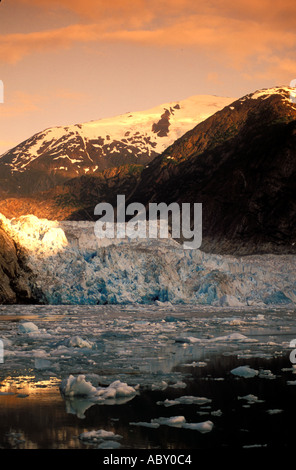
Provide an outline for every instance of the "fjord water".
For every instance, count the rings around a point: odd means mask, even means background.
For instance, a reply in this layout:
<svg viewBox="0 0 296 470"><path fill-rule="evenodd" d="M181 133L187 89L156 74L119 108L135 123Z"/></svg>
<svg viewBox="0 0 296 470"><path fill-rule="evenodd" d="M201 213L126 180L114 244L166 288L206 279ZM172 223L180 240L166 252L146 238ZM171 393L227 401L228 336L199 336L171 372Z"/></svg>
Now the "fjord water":
<svg viewBox="0 0 296 470"><path fill-rule="evenodd" d="M265 446L291 447L293 439L292 425L295 419L296 371L289 358L291 352L290 341L296 337L294 322L295 310L284 308L243 309L178 306L118 306L2 306L0 310L0 335L4 345L4 362L0 366L0 444L2 448L33 448L66 449L116 446L122 449L196 449ZM60 391L61 382L70 375L77 377L84 374L86 382L106 387L116 379L135 388L135 395L98 402L90 396L64 396ZM170 418L182 416L187 424L210 422L214 424L209 432L200 432L192 426L172 425L172 421L159 425L159 418ZM114 432L115 439L81 439L82 433L100 430ZM257 373L252 377L235 375L232 371L239 366L243 366L242 370L253 370Z"/></svg>

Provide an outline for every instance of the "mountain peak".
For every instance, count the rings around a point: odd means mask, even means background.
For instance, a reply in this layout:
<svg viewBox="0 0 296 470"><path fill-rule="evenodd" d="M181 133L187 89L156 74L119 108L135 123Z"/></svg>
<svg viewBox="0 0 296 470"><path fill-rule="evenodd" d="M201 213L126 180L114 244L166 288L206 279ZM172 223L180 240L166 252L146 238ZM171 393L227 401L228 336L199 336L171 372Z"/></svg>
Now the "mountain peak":
<svg viewBox="0 0 296 470"><path fill-rule="evenodd" d="M40 190L47 190L59 183L80 176L97 174L105 170L128 164L145 165L162 152L177 139L194 126L231 102L234 98L228 98L213 96L198 95L185 100L160 105L145 111L130 112L117 116L84 123L65 126L52 127L34 135L0 157L1 182L2 190L9 194L19 194L28 195ZM29 176L34 175L34 184Z"/></svg>

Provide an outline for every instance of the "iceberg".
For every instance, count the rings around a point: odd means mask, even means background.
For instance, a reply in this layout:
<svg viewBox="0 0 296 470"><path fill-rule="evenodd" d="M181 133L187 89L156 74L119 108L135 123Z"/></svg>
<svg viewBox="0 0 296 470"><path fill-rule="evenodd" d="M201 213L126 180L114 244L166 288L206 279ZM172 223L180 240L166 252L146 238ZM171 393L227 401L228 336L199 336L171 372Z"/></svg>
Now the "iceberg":
<svg viewBox="0 0 296 470"><path fill-rule="evenodd" d="M234 375L240 377L248 378L252 378L258 375L259 373L259 371L253 369L248 366L239 366L239 367L232 369L231 372Z"/></svg>
<svg viewBox="0 0 296 470"><path fill-rule="evenodd" d="M19 329L20 333L35 333L39 331L39 329L37 325L36 325L32 322L24 322L19 325Z"/></svg>
<svg viewBox="0 0 296 470"><path fill-rule="evenodd" d="M137 394L137 390L133 387L129 386L125 383L123 383L118 380L115 381L106 387L97 387L93 386L91 382L85 380L85 375L80 374L76 378L72 375L62 381L60 385L60 390L62 394L66 397L94 397L100 400L106 400L110 399L132 397Z"/></svg>

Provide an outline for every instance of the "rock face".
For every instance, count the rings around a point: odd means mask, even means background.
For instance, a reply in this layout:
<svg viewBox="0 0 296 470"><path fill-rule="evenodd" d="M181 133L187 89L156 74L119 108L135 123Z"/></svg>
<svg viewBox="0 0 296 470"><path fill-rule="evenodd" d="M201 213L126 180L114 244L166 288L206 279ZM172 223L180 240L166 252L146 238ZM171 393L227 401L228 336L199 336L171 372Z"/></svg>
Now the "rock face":
<svg viewBox="0 0 296 470"><path fill-rule="evenodd" d="M250 94L236 101L198 125L178 140L144 169L136 189L130 197L129 202L137 201L147 205L151 202L203 203L203 237L202 250L217 253L237 254L241 255L255 253L296 253L296 106L290 99L290 89L277 87Z"/></svg>
<svg viewBox="0 0 296 470"><path fill-rule="evenodd" d="M26 265L26 257L24 253L18 245L12 238L7 231L2 218L0 218L0 304L31 303L43 303L44 301L42 292L38 289L36 287L34 283L34 276L31 270Z"/></svg>

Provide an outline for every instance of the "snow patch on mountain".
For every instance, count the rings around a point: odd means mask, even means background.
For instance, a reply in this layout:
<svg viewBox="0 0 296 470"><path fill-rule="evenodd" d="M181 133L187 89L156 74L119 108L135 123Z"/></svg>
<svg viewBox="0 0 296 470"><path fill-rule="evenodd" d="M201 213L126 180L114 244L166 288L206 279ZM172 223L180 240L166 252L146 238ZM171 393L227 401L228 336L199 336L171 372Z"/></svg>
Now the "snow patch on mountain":
<svg viewBox="0 0 296 470"><path fill-rule="evenodd" d="M185 250L174 239L134 240L129 239L101 240L94 236L94 222L64 222L50 221L32 216L24 216L17 219L8 220L2 217L11 234L28 252L28 264L37 276L37 284L44 293L50 304L100 304L165 302L173 304L187 303L205 305L242 307L247 306L293 305L296 301L295 255L269 255L237 257L208 254L198 250Z"/></svg>
<svg viewBox="0 0 296 470"><path fill-rule="evenodd" d="M259 90L254 93L250 94L252 95L247 95L252 99L258 99L260 98L265 100L266 99L273 95L278 95L287 103L285 104L290 104L291 106L295 106L295 101L294 103L291 99L291 94L295 95L295 88L291 87L284 86L282 87L275 87Z"/></svg>
<svg viewBox="0 0 296 470"><path fill-rule="evenodd" d="M24 172L28 169L36 169L36 162L40 162L43 170L46 168L56 172L74 171L78 175L88 173L94 173L99 168L102 158L122 154L127 158L132 155L138 159L144 155L148 160L162 152L177 139L200 122L232 102L234 98L221 97L206 95L199 95L180 101L160 105L146 111L139 111L80 124L50 128L38 133L9 151L0 157L0 163L14 172Z"/></svg>

